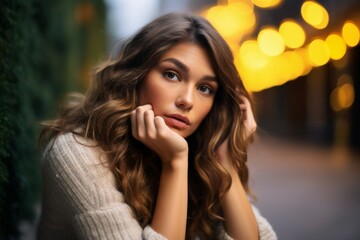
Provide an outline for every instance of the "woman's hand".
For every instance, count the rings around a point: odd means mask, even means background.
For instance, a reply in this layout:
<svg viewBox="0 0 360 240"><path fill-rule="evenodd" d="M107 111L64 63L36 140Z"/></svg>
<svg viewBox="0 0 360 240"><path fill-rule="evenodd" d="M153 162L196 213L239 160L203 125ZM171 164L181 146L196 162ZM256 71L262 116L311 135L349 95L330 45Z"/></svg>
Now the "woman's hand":
<svg viewBox="0 0 360 240"><path fill-rule="evenodd" d="M188 145L186 140L167 126L163 118L159 116L155 116L151 105L148 104L137 107L131 114L131 126L133 136L152 150L159 155L162 162L162 167L156 203L151 223L151 227L156 231L168 239L184 239L186 230L187 203L188 195Z"/></svg>
<svg viewBox="0 0 360 240"><path fill-rule="evenodd" d="M257 223L245 190L243 186L236 168L233 164L232 157L229 153L228 146L229 139L226 139L217 150L217 157L222 166L227 170L231 177L232 181L230 188L223 196L221 200L222 208L224 214L226 231L233 239L259 239L258 228ZM245 137L249 138L256 129L256 124L249 100L244 96L240 95L242 102L239 106L241 110L245 128L244 131Z"/></svg>
<svg viewBox="0 0 360 240"><path fill-rule="evenodd" d="M257 126L251 107L249 100L244 96L240 94L240 98L244 101L240 104L240 108L242 112L242 115L244 119L245 133L246 138L249 138L255 131L257 127ZM225 169L231 173L233 169L233 166L231 160L231 156L229 156L228 147L228 139L226 139L220 146L218 149L216 154L218 159Z"/></svg>
<svg viewBox="0 0 360 240"><path fill-rule="evenodd" d="M187 159L188 155L188 146L186 140L178 134L170 129L166 124L163 118L159 116L154 116L154 113L150 104L140 106L131 112L131 121L132 133L135 138L146 145L152 150L160 156L162 163L169 163L173 161L183 159Z"/></svg>
<svg viewBox="0 0 360 240"><path fill-rule="evenodd" d="M253 114L249 100L244 96L242 95L240 95L240 99L244 102L240 104L240 108L242 112L242 116L244 117L244 123L245 129L246 139L249 137L256 131L257 125Z"/></svg>

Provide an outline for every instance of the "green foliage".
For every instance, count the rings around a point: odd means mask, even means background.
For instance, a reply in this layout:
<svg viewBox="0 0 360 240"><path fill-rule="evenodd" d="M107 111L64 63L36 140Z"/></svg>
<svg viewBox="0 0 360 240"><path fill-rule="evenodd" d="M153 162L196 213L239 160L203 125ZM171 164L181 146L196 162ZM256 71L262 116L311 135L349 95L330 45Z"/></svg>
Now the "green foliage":
<svg viewBox="0 0 360 240"><path fill-rule="evenodd" d="M35 72L32 71L34 63L30 54L33 49L31 43L33 37L31 33L35 30L35 26L31 21L32 1L3 1L0 5L0 27L1 31L0 42L0 92L0 177L0 236L4 236L4 238L11 236L16 237L19 235L17 228L17 224L20 219L30 219L33 215L33 206L39 194L39 160L35 145L36 139L35 116L30 106L31 98L31 94L28 90L28 86L35 81Z"/></svg>
<svg viewBox="0 0 360 240"><path fill-rule="evenodd" d="M37 148L37 137L40 129L39 122L55 116L58 101L68 91L82 91L87 84L87 72L104 55L106 38L104 27L105 11L103 1L99 0L77 1L71 0L57 1L35 0L5 0L0 2L0 139L0 239L17 239L21 236L17 226L23 220L34 220L36 216L34 206L39 202L41 189L40 172L40 155Z"/></svg>

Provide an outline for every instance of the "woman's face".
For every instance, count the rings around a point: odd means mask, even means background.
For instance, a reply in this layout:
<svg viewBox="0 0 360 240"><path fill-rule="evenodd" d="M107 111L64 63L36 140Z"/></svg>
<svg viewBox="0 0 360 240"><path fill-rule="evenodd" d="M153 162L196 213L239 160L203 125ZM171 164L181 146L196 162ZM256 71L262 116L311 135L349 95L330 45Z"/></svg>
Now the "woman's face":
<svg viewBox="0 0 360 240"><path fill-rule="evenodd" d="M176 45L163 54L158 63L150 70L141 84L139 90L139 105L150 104L152 105L155 116L162 116L169 127L180 135L185 138L192 134L211 110L218 87L218 83L209 58L206 51L198 45L188 42L184 42Z"/></svg>

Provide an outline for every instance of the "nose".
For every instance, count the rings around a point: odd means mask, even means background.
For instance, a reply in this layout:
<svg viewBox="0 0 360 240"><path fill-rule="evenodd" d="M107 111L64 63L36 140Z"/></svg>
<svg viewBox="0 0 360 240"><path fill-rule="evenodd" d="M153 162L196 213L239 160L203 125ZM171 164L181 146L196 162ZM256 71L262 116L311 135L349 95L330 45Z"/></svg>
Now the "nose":
<svg viewBox="0 0 360 240"><path fill-rule="evenodd" d="M192 109L193 107L194 98L193 93L194 95L193 87L189 86L184 86L179 92L175 103L178 108L188 111Z"/></svg>

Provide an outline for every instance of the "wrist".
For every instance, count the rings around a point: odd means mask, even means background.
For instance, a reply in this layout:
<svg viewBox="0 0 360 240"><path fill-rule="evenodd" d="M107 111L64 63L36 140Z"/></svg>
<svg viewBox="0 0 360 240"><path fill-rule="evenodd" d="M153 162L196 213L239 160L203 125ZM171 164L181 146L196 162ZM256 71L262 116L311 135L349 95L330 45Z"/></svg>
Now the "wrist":
<svg viewBox="0 0 360 240"><path fill-rule="evenodd" d="M169 159L165 161L162 161L162 166L163 170L168 171L181 170L188 169L188 155L187 153L185 154L180 154Z"/></svg>

